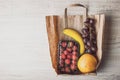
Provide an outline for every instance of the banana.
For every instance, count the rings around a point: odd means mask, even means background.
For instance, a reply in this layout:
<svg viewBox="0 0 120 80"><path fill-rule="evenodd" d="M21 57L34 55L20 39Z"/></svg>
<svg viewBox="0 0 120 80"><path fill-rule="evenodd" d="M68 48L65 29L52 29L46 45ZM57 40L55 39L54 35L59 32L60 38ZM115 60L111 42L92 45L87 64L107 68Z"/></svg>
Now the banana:
<svg viewBox="0 0 120 80"><path fill-rule="evenodd" d="M82 38L80 34L75 30L68 28L66 29L64 29L63 32L64 34L72 38L78 42L80 46L80 54L83 54L85 50L85 46Z"/></svg>

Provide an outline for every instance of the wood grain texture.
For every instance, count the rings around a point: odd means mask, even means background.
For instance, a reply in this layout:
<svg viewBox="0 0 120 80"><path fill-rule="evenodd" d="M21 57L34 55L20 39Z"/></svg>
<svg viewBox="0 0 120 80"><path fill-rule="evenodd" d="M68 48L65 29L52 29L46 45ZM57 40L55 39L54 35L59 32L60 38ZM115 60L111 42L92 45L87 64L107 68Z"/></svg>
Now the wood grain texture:
<svg viewBox="0 0 120 80"><path fill-rule="evenodd" d="M41 0L0 0L0 80L51 80L75 80L73 79L82 80L120 80L120 50L120 5L120 0ZM104 37L103 54L102 65L99 67L97 76L67 76L57 76L52 67L50 59L47 34L46 29L45 16L48 15L63 15L64 13L64 8L68 6L68 5L74 3L81 3L88 6L89 10L89 15L104 13L106 15ZM74 14L74 15L83 13L83 9L68 9L68 14Z"/></svg>
<svg viewBox="0 0 120 80"><path fill-rule="evenodd" d="M98 75L101 75L96 78L95 79L101 80L105 80L109 79L110 80L115 80L113 79L119 80L120 76L119 73L120 75L119 67L120 67L119 63L119 59L120 55L119 56L120 48L120 26L119 28L120 22L120 5L119 7L120 1L118 0L91 0L93 1L89 0L84 0L84 1L79 0L75 1L74 0L70 1L65 1L63 0L59 1L53 0L54 4L54 6L51 5L53 10L54 7L53 14L59 14L59 15L64 13L63 11L64 7L65 7L71 3L81 3L87 5L88 5L89 9L89 14L94 14L105 13L106 17L105 24L104 36L103 43L103 59L102 64L99 68L98 71ZM72 9L71 8L72 12L68 11L69 14L78 14L80 13L81 15L81 11L78 11L78 9L76 10ZM92 80L95 78L83 78L83 77L81 78L86 80L88 79ZM51 1L50 3L52 3ZM61 5L63 6L60 6ZM101 76L101 79L100 77Z"/></svg>

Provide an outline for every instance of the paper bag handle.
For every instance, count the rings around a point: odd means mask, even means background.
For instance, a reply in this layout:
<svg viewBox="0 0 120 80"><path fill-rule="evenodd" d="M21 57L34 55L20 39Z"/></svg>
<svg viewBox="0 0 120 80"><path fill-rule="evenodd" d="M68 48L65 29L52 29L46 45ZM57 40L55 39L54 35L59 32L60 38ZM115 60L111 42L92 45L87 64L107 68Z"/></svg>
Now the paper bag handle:
<svg viewBox="0 0 120 80"><path fill-rule="evenodd" d="M88 15L88 11L87 7L83 6L85 5L79 4L72 4L68 6L71 7L81 7L85 9L85 16L87 19ZM68 26L68 22L67 13L67 9L66 7L64 12L65 20L65 28L69 27Z"/></svg>

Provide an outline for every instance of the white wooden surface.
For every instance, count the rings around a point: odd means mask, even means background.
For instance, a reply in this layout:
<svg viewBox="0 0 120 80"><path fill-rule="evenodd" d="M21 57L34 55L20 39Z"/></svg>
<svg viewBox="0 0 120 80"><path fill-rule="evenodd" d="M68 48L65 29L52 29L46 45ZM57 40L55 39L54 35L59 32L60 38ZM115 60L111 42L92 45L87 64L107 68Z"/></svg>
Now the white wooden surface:
<svg viewBox="0 0 120 80"><path fill-rule="evenodd" d="M52 80L75 80L73 79L80 80L120 80L120 13L120 0L0 0L0 80ZM89 6L89 13L92 14L101 13L105 13L106 15L106 20L104 44L103 51L104 49L103 61L98 71L98 75L96 76L78 76L80 75L74 76L63 75L57 76L53 69L52 69L50 60L48 43L47 38L45 19L45 16L48 15L56 14L63 15L63 9L68 5L72 3L81 3Z"/></svg>

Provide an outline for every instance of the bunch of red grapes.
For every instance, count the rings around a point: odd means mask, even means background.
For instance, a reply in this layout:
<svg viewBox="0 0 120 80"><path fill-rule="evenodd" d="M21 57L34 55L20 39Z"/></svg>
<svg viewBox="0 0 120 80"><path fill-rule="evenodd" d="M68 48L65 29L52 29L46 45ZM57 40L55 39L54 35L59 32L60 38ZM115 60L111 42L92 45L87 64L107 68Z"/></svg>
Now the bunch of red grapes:
<svg viewBox="0 0 120 80"><path fill-rule="evenodd" d="M97 39L96 34L95 21L95 20L91 18L87 18L85 22L84 23L85 26L84 27L82 30L82 35L85 46L85 52L93 54L95 54L97 50L97 42L96 37Z"/></svg>

